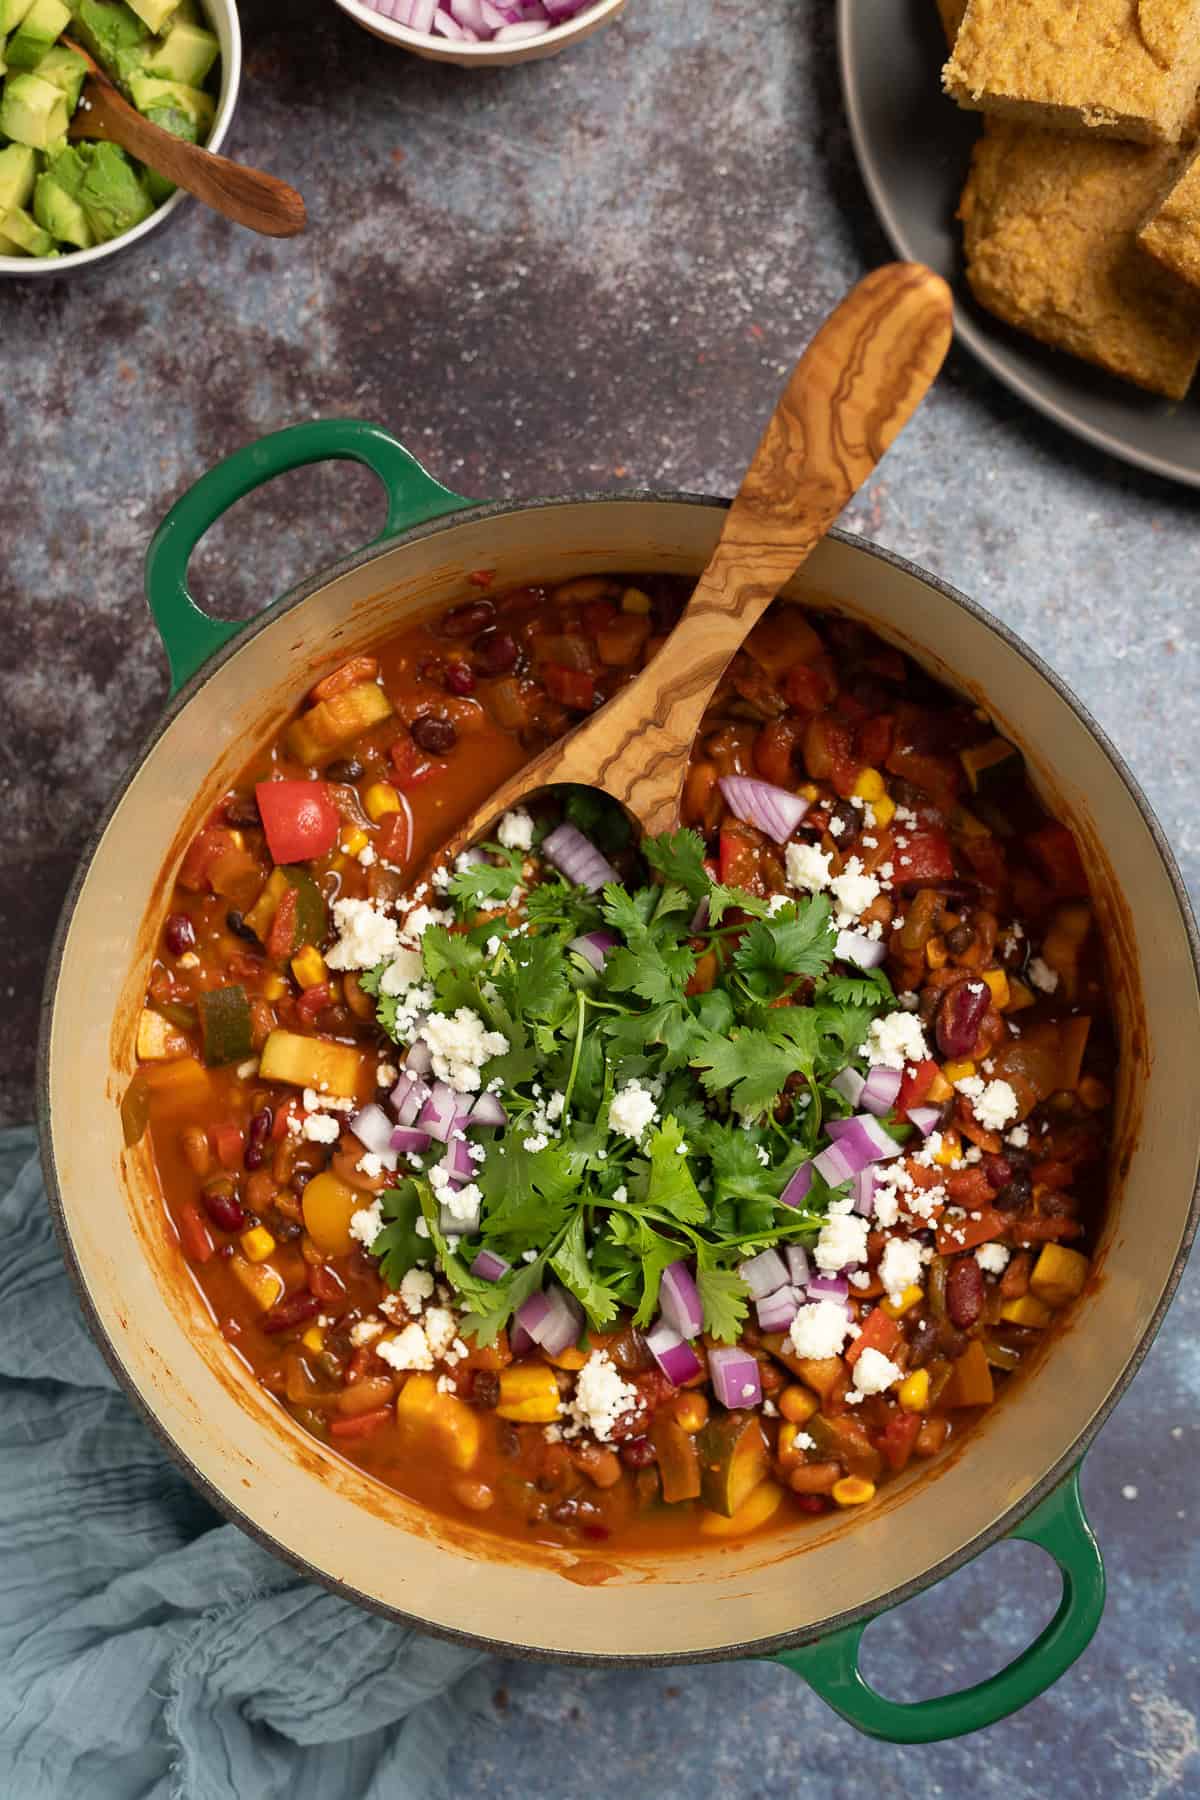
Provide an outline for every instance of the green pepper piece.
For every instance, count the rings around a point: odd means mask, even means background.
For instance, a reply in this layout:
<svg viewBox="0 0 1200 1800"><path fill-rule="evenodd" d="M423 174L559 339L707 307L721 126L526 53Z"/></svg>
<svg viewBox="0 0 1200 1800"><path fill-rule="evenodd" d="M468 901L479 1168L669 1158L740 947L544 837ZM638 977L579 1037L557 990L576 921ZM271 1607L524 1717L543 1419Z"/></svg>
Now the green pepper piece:
<svg viewBox="0 0 1200 1800"><path fill-rule="evenodd" d="M282 867L281 872L288 883L297 893L296 933L293 947L293 954L308 943L319 948L329 930L326 903L316 882L309 872L301 866L289 865Z"/></svg>
<svg viewBox="0 0 1200 1800"><path fill-rule="evenodd" d="M210 990L199 994L198 1002L206 1065L213 1066L240 1061L250 1056L252 1051L251 1024L248 999L245 991L239 984Z"/></svg>

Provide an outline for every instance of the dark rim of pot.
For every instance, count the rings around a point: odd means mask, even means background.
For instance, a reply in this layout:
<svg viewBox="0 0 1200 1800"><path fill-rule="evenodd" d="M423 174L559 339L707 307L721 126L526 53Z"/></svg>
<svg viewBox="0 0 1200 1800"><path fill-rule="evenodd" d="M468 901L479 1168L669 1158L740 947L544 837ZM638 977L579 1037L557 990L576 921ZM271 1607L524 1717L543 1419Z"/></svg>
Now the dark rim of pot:
<svg viewBox="0 0 1200 1800"><path fill-rule="evenodd" d="M171 700L137 753L94 830L75 870L53 941L42 998L36 1076L37 1121L42 1163L53 1224L70 1278L94 1338L122 1388L166 1452L215 1510L304 1576L373 1613L449 1641L529 1660L588 1666L661 1666L761 1657L818 1640L856 1622L865 1622L907 1601L959 1569L1006 1536L1068 1475L1089 1447L1143 1363L1177 1289L1200 1219L1200 1175L1193 1191L1178 1253L1151 1317L1108 1396L1079 1435L1034 1484L988 1528L902 1586L806 1628L703 1650L611 1654L550 1650L436 1624L388 1604L324 1572L277 1539L209 1481L161 1423L128 1373L94 1306L73 1247L59 1186L50 1125L49 1086L50 1025L63 947L92 858L132 780L171 723L189 705L216 672L262 630L332 582L401 547L492 518L580 505L681 504L726 510L728 499L685 491L640 489L627 492L598 492L472 505L368 546L293 587L218 650ZM1128 792L1151 835L1172 886L1191 949L1194 976L1200 989L1200 937L1187 892L1162 828L1128 765L1091 714L1058 675L1003 622L945 581L903 557L855 535L834 528L828 537L883 562L929 587L989 629L1036 671L1074 712L1100 746Z"/></svg>

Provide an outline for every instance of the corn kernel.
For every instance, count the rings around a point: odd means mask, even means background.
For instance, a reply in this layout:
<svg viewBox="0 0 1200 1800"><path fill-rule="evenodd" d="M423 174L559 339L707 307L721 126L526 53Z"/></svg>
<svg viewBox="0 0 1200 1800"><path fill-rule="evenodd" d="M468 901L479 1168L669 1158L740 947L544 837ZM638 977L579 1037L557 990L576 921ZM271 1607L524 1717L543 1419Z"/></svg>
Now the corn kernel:
<svg viewBox="0 0 1200 1800"><path fill-rule="evenodd" d="M853 795L863 799L872 804L884 796L885 788L883 777L877 769L867 767L860 771L853 789Z"/></svg>
<svg viewBox="0 0 1200 1800"><path fill-rule="evenodd" d="M800 1454L795 1441L801 1430L801 1424L786 1421L779 1429L776 1446L777 1459L788 1468L800 1460Z"/></svg>
<svg viewBox="0 0 1200 1800"><path fill-rule="evenodd" d="M799 792L799 796L811 802L817 801L819 791L815 784L810 782L805 784L800 787Z"/></svg>
<svg viewBox="0 0 1200 1800"><path fill-rule="evenodd" d="M274 1251L276 1244L274 1237L265 1227L258 1225L243 1233L240 1240L243 1252L247 1259L254 1263L263 1262Z"/></svg>
<svg viewBox="0 0 1200 1800"><path fill-rule="evenodd" d="M366 788L363 798L365 808L373 821L378 821L389 814L399 812L401 808L400 798L396 790L390 783L378 782Z"/></svg>
<svg viewBox="0 0 1200 1800"><path fill-rule="evenodd" d="M957 1132L948 1129L941 1134L941 1142L933 1158L934 1162L942 1166L949 1166L960 1159L962 1155L961 1141Z"/></svg>
<svg viewBox="0 0 1200 1800"><path fill-rule="evenodd" d="M287 991L287 984L283 977L276 973L270 973L263 983L263 996L269 1001L274 1002L282 998Z"/></svg>
<svg viewBox="0 0 1200 1800"><path fill-rule="evenodd" d="M229 834L231 840L236 849L241 850L245 848L245 839L243 833L237 829L232 829Z"/></svg>
<svg viewBox="0 0 1200 1800"><path fill-rule="evenodd" d="M926 1410L929 1404L930 1380L928 1369L920 1369L907 1376L901 1383L898 1390L898 1397L902 1409L911 1413L918 1413Z"/></svg>
<svg viewBox="0 0 1200 1800"><path fill-rule="evenodd" d="M1032 1295L1028 1295L1006 1302L1001 1308L1000 1317L1003 1321L1023 1326L1042 1328L1049 1324L1052 1314L1050 1307Z"/></svg>
<svg viewBox="0 0 1200 1800"><path fill-rule="evenodd" d="M950 1060L943 1065L943 1073L947 1081L952 1085L962 1080L970 1078L976 1074L977 1065L970 1059Z"/></svg>
<svg viewBox="0 0 1200 1800"><path fill-rule="evenodd" d="M307 944L291 959L291 969L296 980L302 988L306 989L322 985L326 978L326 966L322 956L315 946Z"/></svg>
<svg viewBox="0 0 1200 1800"><path fill-rule="evenodd" d="M805 1423L815 1415L820 1404L817 1396L808 1389L798 1384L788 1384L779 1396L779 1408L785 1420L797 1425Z"/></svg>
<svg viewBox="0 0 1200 1800"><path fill-rule="evenodd" d="M634 587L629 587L622 593L621 606L623 611L630 614L647 615L652 611L652 603L649 596L641 590Z"/></svg>
<svg viewBox="0 0 1200 1800"><path fill-rule="evenodd" d="M858 1477L844 1477L835 1483L832 1490L832 1496L838 1505L846 1507L865 1504L874 1498L876 1488L873 1482Z"/></svg>
<svg viewBox="0 0 1200 1800"><path fill-rule="evenodd" d="M927 965L930 969L938 969L944 966L948 959L948 953L945 941L941 936L933 936L926 943L925 954Z"/></svg>
<svg viewBox="0 0 1200 1800"><path fill-rule="evenodd" d="M1009 1003L1010 995L1008 976L1002 968L983 971L982 978L990 990L994 1006L999 1010L1003 1010Z"/></svg>
<svg viewBox="0 0 1200 1800"><path fill-rule="evenodd" d="M550 1423L558 1416L560 1399L558 1386L553 1369L541 1362L522 1362L500 1371L500 1402L496 1409L498 1416L517 1422Z"/></svg>
<svg viewBox="0 0 1200 1800"><path fill-rule="evenodd" d="M939 1105L953 1097L954 1088L940 1069L935 1076L927 1092L926 1099L929 1104Z"/></svg>
<svg viewBox="0 0 1200 1800"><path fill-rule="evenodd" d="M920 1302L923 1296L923 1290L918 1284L912 1284L904 1289L896 1299L886 1298L882 1303L882 1309L889 1318L898 1319Z"/></svg>
<svg viewBox="0 0 1200 1800"><path fill-rule="evenodd" d="M368 844L368 836L360 827L354 826L341 841L340 848L347 855L356 857Z"/></svg>
<svg viewBox="0 0 1200 1800"><path fill-rule="evenodd" d="M871 803L875 818L875 823L882 828L889 825L894 817L896 809L895 803L889 795L883 794L877 798Z"/></svg>
<svg viewBox="0 0 1200 1800"><path fill-rule="evenodd" d="M322 1351L324 1344L324 1333L323 1328L317 1325L312 1325L302 1335L301 1342L305 1347L314 1353L318 1353Z"/></svg>

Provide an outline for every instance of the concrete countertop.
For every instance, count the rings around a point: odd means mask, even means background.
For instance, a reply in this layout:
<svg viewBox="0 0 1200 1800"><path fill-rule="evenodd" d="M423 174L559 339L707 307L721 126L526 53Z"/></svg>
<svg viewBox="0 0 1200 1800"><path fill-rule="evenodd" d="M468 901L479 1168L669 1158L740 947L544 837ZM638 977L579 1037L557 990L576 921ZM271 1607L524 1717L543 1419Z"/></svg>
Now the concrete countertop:
<svg viewBox="0 0 1200 1800"><path fill-rule="evenodd" d="M0 284L0 443L4 443L0 788L6 824L0 862L6 1000L0 1022L0 1106L9 1121L28 1115L37 1000L56 910L88 829L166 696L165 666L140 596L141 556L165 508L217 458L269 429L320 415L366 416L388 424L446 484L472 496L511 496L651 484L730 492L784 375L821 316L861 271L889 254L857 178L840 110L828 0L631 0L623 19L559 60L479 75L425 64L373 41L325 0L245 0L246 82L227 150L295 181L310 203L310 232L290 244L254 239L191 206L146 245L81 277ZM1112 1596L1098 1638L1073 1672L1017 1719L959 1745L897 1751L857 1737L784 1670L763 1665L638 1673L499 1666L491 1718L465 1724L452 1775L458 1800L516 1790L541 1797L792 1795L1164 1796L1200 1792L1194 1530L1200 1309L1188 1282L1148 1363L1087 1462L1084 1491L1108 1557ZM1195 889L1200 863L1195 789L1200 712L1196 498L1075 445L956 352L937 390L846 523L957 583L1007 621L1066 678L1133 764ZM965 1684L1016 1651L1053 1610L1058 1585L1039 1551L1006 1545L876 1629L868 1667L899 1698ZM196 558L197 589L226 616L242 616L379 529L381 503L370 477L340 465L293 476L237 507Z"/></svg>

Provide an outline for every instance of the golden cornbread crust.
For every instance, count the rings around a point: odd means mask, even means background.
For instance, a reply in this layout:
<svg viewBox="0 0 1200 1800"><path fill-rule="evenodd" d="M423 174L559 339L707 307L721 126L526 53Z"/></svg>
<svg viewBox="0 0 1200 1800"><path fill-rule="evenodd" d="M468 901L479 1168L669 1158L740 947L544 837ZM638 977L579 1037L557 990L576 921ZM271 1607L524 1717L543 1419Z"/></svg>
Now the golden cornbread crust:
<svg viewBox="0 0 1200 1800"><path fill-rule="evenodd" d="M943 87L961 106L1064 131L1168 143L1179 141L1200 85L1200 0L970 0L943 75Z"/></svg>
<svg viewBox="0 0 1200 1800"><path fill-rule="evenodd" d="M1193 153L1173 179L1165 195L1152 209L1138 232L1138 244L1165 268L1186 282L1200 289L1200 150Z"/></svg>
<svg viewBox="0 0 1200 1800"><path fill-rule="evenodd" d="M1143 256L1134 237L1137 224L1159 191L1172 160L1169 151L1100 139L1071 138L1006 121L991 121L976 147L960 207L970 287L980 304L1010 324L1143 387L1177 400L1184 397L1200 360L1200 299L1182 282Z"/></svg>
<svg viewBox="0 0 1200 1800"><path fill-rule="evenodd" d="M967 0L936 0L938 10L948 45L952 50L966 10Z"/></svg>

